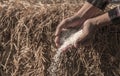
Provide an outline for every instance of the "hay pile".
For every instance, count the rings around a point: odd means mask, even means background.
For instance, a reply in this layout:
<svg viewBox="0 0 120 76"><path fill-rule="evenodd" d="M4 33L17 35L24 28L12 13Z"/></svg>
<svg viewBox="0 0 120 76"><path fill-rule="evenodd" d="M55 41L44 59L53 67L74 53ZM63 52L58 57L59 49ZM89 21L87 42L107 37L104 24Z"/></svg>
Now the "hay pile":
<svg viewBox="0 0 120 76"><path fill-rule="evenodd" d="M27 1L18 1L16 2L9 2L5 3L4 7L1 7L0 16L0 76L49 76L49 74L47 70L50 66L51 60L55 53L56 49L54 43L54 34L56 27L61 20L74 14L82 5L82 3L77 5L75 4L67 4L69 3L61 4L44 4L38 3L36 4L32 4ZM113 25L109 26L106 26L102 28L98 29L94 37L92 38L89 46L81 46L78 54L78 51L74 50L67 52L65 56L64 55L64 59L61 63L61 67L60 76L119 76L120 74L120 30L119 25Z"/></svg>

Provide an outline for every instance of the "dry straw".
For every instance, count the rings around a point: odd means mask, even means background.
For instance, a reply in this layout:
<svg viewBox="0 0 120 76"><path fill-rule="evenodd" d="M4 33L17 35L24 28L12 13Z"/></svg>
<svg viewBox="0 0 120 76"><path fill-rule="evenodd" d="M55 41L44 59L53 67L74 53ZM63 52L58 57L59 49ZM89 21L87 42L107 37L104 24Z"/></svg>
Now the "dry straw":
<svg viewBox="0 0 120 76"><path fill-rule="evenodd" d="M3 76L49 76L49 74L47 70L49 67L53 56L54 56L56 49L54 43L54 34L56 27L61 20L74 14L82 5L82 3L80 4L73 4L65 3L59 4L61 3L55 4L43 4L39 2L39 3L34 4L27 1L12 2L14 1L10 2L6 2L4 6L2 5L1 4L0 19L0 75ZM79 50L72 49L64 55L64 60L61 61L61 65L59 73L59 76L120 76L120 30L119 25L110 25L112 26L107 26L97 29L94 36L91 39L88 46L81 46Z"/></svg>

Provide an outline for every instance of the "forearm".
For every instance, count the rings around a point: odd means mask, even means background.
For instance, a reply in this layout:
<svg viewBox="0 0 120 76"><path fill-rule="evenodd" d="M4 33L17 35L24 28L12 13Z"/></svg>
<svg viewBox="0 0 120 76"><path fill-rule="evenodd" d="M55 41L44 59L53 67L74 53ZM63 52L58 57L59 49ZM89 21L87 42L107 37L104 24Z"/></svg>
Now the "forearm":
<svg viewBox="0 0 120 76"><path fill-rule="evenodd" d="M104 10L107 5L112 2L118 2L119 0L118 1L114 0L87 0L87 3L86 1L82 8L78 11L79 12L74 15L78 16L79 16L79 17L84 19L85 20L95 16L99 13L100 10ZM97 19L99 19L98 22L99 23L104 23L109 21L109 20L113 23L115 24L116 22L116 24L120 22L119 19L120 21L120 16L119 18L120 14L120 6L118 7L117 7L109 11L107 12L109 13L104 14L104 15L99 17L98 15ZM108 19L103 19L106 18Z"/></svg>
<svg viewBox="0 0 120 76"><path fill-rule="evenodd" d="M112 9L109 11L108 10L108 14L112 23L115 24L120 24L120 6L116 7Z"/></svg>
<svg viewBox="0 0 120 76"><path fill-rule="evenodd" d="M110 0L88 0L86 1L92 4L92 5L102 10L104 10L107 5L112 1Z"/></svg>
<svg viewBox="0 0 120 76"><path fill-rule="evenodd" d="M91 3L87 2L85 2L85 3L82 7L75 15L77 15L81 17L85 17L85 15L88 15L89 13L89 15L93 13L93 11L96 12L100 11L98 8L94 7Z"/></svg>
<svg viewBox="0 0 120 76"><path fill-rule="evenodd" d="M110 10L106 13L100 16L96 17L97 18L93 20L96 20L95 24L96 22L96 25L107 24L109 23L114 24L120 24L120 6L119 6L117 7L116 7Z"/></svg>
<svg viewBox="0 0 120 76"><path fill-rule="evenodd" d="M75 16L79 16L81 18L85 19L86 18L87 19L95 16L99 14L100 10L104 10L107 5L109 4L109 0L87 0L83 6L78 12L78 13L75 14Z"/></svg>
<svg viewBox="0 0 120 76"><path fill-rule="evenodd" d="M86 18L90 18L94 16L100 12L100 9L99 9L95 7L90 3L89 2L85 2L85 3L81 9L74 15L76 15L80 17ZM93 13L93 11L94 11L94 12Z"/></svg>
<svg viewBox="0 0 120 76"><path fill-rule="evenodd" d="M89 20L91 24L91 25L98 26L102 26L108 24L112 23L111 22L111 18L110 20L109 13L107 12L99 16L89 19Z"/></svg>
<svg viewBox="0 0 120 76"><path fill-rule="evenodd" d="M93 25L98 26L109 24L120 24L120 7L116 7L116 8L110 10L104 14L93 18L87 20L88 23Z"/></svg>

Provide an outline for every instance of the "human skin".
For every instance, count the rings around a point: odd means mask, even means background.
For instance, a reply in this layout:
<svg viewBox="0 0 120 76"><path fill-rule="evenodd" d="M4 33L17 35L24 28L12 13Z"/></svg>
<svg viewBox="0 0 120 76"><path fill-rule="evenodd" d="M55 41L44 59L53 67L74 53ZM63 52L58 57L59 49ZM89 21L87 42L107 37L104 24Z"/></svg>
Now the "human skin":
<svg viewBox="0 0 120 76"><path fill-rule="evenodd" d="M82 34L77 37L79 37L78 41L77 39L71 47L71 45L66 47L62 49L62 51L66 51L68 48L73 47L78 48L79 47L79 43L83 42L81 43L85 42L84 41L92 36L95 29L102 26L103 25L105 25L107 23L111 23L110 17L109 17L108 13L105 13L105 14L92 18L86 20L83 24L82 30ZM79 29L79 31L80 31L80 30Z"/></svg>
<svg viewBox="0 0 120 76"><path fill-rule="evenodd" d="M87 2L86 2L82 8L77 12L79 13L77 13L72 17L66 19L61 22L58 26L55 33L56 38L55 39L55 43L58 48L60 45L60 41L59 43L60 39L60 35L63 29L65 29L71 27L78 27L78 26L82 28L83 32L80 36L77 37L79 37L74 43L71 47L76 47L76 48L78 47L78 43L84 42L84 40L90 38L90 36L94 33L92 33L95 29L96 28L102 26L100 25L105 25L107 22L107 24L110 23L108 24L114 23L112 24L120 23L120 6L116 7L117 8L112 9L106 13L103 14L95 17L100 10L101 8L98 7L97 9L98 4L97 7L94 3L93 5ZM68 47L66 47L62 50L64 51L68 49L69 47L70 49L69 45ZM104 9L103 7L102 11Z"/></svg>
<svg viewBox="0 0 120 76"><path fill-rule="evenodd" d="M86 20L98 14L99 11L100 13L100 9L99 9L95 7L91 4L87 2L85 2L85 3L81 9L74 15L71 17L67 18L62 21L61 22L57 27L56 29L55 36L56 36L55 39L55 43L57 47L60 47L60 35L63 29L64 29L72 27L81 27ZM94 10L94 14L93 12Z"/></svg>

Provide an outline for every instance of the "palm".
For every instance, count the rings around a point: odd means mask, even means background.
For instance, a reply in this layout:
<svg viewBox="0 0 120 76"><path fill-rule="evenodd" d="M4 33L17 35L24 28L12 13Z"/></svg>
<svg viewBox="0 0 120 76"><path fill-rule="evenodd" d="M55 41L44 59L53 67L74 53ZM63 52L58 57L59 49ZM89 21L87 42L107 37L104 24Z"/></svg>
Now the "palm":
<svg viewBox="0 0 120 76"><path fill-rule="evenodd" d="M55 33L56 38L55 39L56 46L59 47L60 45L60 35L63 29L69 28L80 27L81 27L81 26L85 20L86 19L83 19L77 16L73 16L73 17L68 18L62 21L58 26Z"/></svg>

